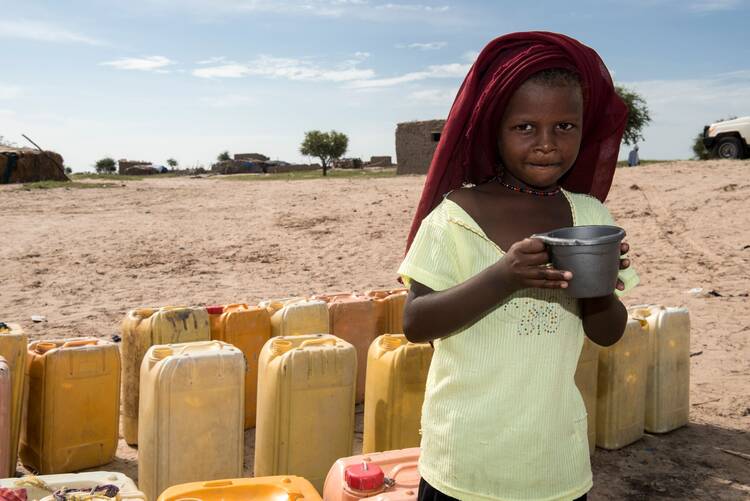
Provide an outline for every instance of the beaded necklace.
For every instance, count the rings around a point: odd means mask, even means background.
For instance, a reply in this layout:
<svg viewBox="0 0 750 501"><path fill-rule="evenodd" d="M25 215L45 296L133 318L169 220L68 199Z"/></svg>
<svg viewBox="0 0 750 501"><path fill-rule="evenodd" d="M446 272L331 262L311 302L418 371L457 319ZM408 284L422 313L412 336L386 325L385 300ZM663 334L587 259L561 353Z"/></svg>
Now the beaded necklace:
<svg viewBox="0 0 750 501"><path fill-rule="evenodd" d="M562 189L558 186L554 189L550 191L543 191L537 190L511 185L505 182L498 176L494 178L499 183L506 188L516 192L524 193L539 196L553 196L558 194Z"/></svg>

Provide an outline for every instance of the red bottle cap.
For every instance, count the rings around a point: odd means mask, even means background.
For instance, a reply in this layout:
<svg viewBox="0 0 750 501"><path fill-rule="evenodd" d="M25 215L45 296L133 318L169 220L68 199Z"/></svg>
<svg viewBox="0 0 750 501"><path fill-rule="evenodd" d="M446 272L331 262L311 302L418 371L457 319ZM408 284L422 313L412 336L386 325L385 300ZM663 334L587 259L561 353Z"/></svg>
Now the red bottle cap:
<svg viewBox="0 0 750 501"><path fill-rule="evenodd" d="M220 305L218 306L210 306L206 307L208 314L221 314L223 313L224 307Z"/></svg>
<svg viewBox="0 0 750 501"><path fill-rule="evenodd" d="M348 466L345 471L345 482L350 489L361 491L374 491L382 488L384 485L385 476L383 471L378 465L366 462L360 464Z"/></svg>

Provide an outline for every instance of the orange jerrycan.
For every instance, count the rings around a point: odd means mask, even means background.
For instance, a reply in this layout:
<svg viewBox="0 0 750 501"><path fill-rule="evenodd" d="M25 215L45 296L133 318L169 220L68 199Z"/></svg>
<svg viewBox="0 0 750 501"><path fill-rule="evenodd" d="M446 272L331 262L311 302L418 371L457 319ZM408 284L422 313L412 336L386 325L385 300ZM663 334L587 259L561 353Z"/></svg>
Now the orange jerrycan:
<svg viewBox="0 0 750 501"><path fill-rule="evenodd" d="M370 290L365 293L366 296L377 300L382 303L381 320L379 331L380 334L390 334L403 333L403 315L405 303L408 293L407 289L398 289L384 290Z"/></svg>
<svg viewBox="0 0 750 501"><path fill-rule="evenodd" d="M259 303L259 307L266 307L271 317L272 336L304 335L309 334L330 333L328 314L325 302L313 299L297 298L287 298L283 299L266 301Z"/></svg>
<svg viewBox="0 0 750 501"><path fill-rule="evenodd" d="M687 424L689 415L690 349L690 320L687 308L679 307L645 306L631 311L632 316L644 320L648 323L649 339L649 356L645 414L645 430L655 433L663 433L671 431Z"/></svg>
<svg viewBox="0 0 750 501"><path fill-rule="evenodd" d="M645 400L648 360L648 332L646 322L629 318L622 338L612 346L599 348L599 362L597 388L596 431L596 446L612 450L624 447L638 440L644 435Z"/></svg>
<svg viewBox="0 0 750 501"><path fill-rule="evenodd" d="M173 485L185 483L238 477L242 475L244 432L244 387L245 365L242 352L234 346L217 341L164 345L155 345L149 349L142 364L139 415L139 437L138 478L139 486L149 499L156 499L160 492Z"/></svg>
<svg viewBox="0 0 750 501"><path fill-rule="evenodd" d="M596 414L597 392L599 347L585 336L575 375L575 383L580 393L584 403L587 414L587 434L590 454L593 454L596 444Z"/></svg>
<svg viewBox="0 0 750 501"><path fill-rule="evenodd" d="M159 309L145 308L130 310L122 324L122 340L121 344L122 360L122 404L123 436L128 444L138 444L138 412L140 367L146 352L151 346L159 344L168 344L210 340L210 325L207 311L203 308L165 307Z"/></svg>
<svg viewBox="0 0 750 501"><path fill-rule="evenodd" d="M326 501L353 501L365 499L372 501L416 501L420 479L418 464L420 453L420 448L412 448L348 457L337 460L327 475L322 497Z"/></svg>
<svg viewBox="0 0 750 501"><path fill-rule="evenodd" d="M245 304L233 304L225 306L214 306L207 308L211 322L211 339L225 342L233 345L241 350L245 358L246 363L245 384L245 412L244 425L246 429L254 427L256 420L258 361L261 349L271 336L270 318L267 309L258 307L250 307Z"/></svg>
<svg viewBox="0 0 750 501"><path fill-rule="evenodd" d="M370 345L380 333L379 322L380 322L379 313L381 306L375 299L350 293L342 293L338 294L324 294L313 297L326 301L328 308L331 334L352 344L356 350L357 361L356 403L364 402L365 394L365 386L367 359L367 355Z"/></svg>
<svg viewBox="0 0 750 501"><path fill-rule="evenodd" d="M7 463L0 463L0 477L10 477L14 475L16 470L19 443L23 414L23 409L27 391L26 378L26 356L28 339L18 324L0 322L0 356L4 357L9 367L11 380L10 439Z"/></svg>
<svg viewBox="0 0 750 501"><path fill-rule="evenodd" d="M0 464L4 468L10 463L11 433L12 388L10 367L2 356L0 356Z"/></svg>
<svg viewBox="0 0 750 501"><path fill-rule="evenodd" d="M195 500L206 501L294 501L298 500L311 501L321 501L320 496L310 482L303 478L295 476L270 476L266 477L221 480L206 482L198 482L179 485L171 487L163 492L157 501L191 501Z"/></svg>
<svg viewBox="0 0 750 501"><path fill-rule="evenodd" d="M94 338L78 338L67 340L33 342L29 344L27 374L29 388L27 413L22 429L20 455L22 463L33 470L44 474L65 473L106 464L114 458L118 442L120 387L120 355L117 345L111 342Z"/></svg>
<svg viewBox="0 0 750 501"><path fill-rule="evenodd" d="M308 479L319 491L322 487L326 473L336 459L351 454L354 428L354 399L356 368L356 353L352 345L329 334L272 337L263 348L259 362L258 405L255 441L255 476L298 475Z"/></svg>
<svg viewBox="0 0 750 501"><path fill-rule="evenodd" d="M31 476L16 478L0 479L0 487L25 490L28 501L55 501L53 493L61 489L91 490L97 487L106 486L117 487L116 497L98 495L94 496L87 493L79 492L77 497L70 497L65 499L84 499L94 501L109 499L126 501L137 500L145 501L146 499L143 493L138 490L134 482L122 473L102 471L49 475Z"/></svg>
<svg viewBox="0 0 750 501"><path fill-rule="evenodd" d="M432 347L426 343L409 343L403 334L387 334L377 338L370 347L367 362L367 374L364 413L363 453L368 453L416 447L420 446L420 432L421 410L424 397L427 376L433 353Z"/></svg>

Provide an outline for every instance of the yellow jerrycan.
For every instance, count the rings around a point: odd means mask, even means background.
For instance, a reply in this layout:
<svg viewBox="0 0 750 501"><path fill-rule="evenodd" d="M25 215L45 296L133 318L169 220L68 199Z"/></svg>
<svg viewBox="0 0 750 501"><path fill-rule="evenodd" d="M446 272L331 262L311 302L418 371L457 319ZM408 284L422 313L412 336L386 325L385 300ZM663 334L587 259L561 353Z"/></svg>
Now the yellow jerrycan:
<svg viewBox="0 0 750 501"><path fill-rule="evenodd" d="M690 350L690 321L688 308L682 307L645 306L631 310L632 316L648 322L649 340L649 357L645 415L645 430L654 433L663 433L671 431L687 424L689 416Z"/></svg>
<svg viewBox="0 0 750 501"><path fill-rule="evenodd" d="M58 341L35 341L28 345L27 377L29 386L27 414L23 424L19 452L22 463L32 470L43 474L68 473L109 463L115 456L119 433L120 372L120 355L117 345L109 341L93 338L78 338Z"/></svg>
<svg viewBox="0 0 750 501"><path fill-rule="evenodd" d="M233 345L241 350L245 358L246 363L245 384L245 412L244 425L246 429L254 427L256 419L258 361L261 349L271 336L270 316L265 308L255 307L250 307L246 304L231 304L226 306L212 306L207 308L210 317L211 327L211 339L225 342Z"/></svg>
<svg viewBox="0 0 750 501"><path fill-rule="evenodd" d="M375 299L351 293L340 293L336 294L322 294L313 297L325 301L328 306L331 334L353 345L357 355L356 403L364 402L367 357L368 351L371 344L380 333L379 319L379 312L382 306Z"/></svg>
<svg viewBox="0 0 750 501"><path fill-rule="evenodd" d="M11 477L15 474L17 462L19 441L22 424L23 410L27 390L26 379L26 358L28 339L26 335L18 324L0 322L0 355L5 359L10 371L11 386L10 407L10 438L8 454L5 463L0 465L0 477Z"/></svg>
<svg viewBox="0 0 750 501"><path fill-rule="evenodd" d="M0 464L4 469L10 462L11 430L11 410L12 404L11 400L12 394L12 384L9 366L4 358L0 355Z"/></svg>
<svg viewBox="0 0 750 501"><path fill-rule="evenodd" d="M139 415L139 436L138 479L139 487L149 499L154 499L168 487L183 483L234 478L242 475L244 446L244 386L245 364L242 352L234 346L218 341L208 341L166 345L155 345L149 349L142 364Z"/></svg>
<svg viewBox="0 0 750 501"><path fill-rule="evenodd" d="M275 337L270 339L263 348L259 363L258 402L255 442L255 476L296 475L306 478L320 491L329 468L338 458L351 455L354 429L354 397L357 359L354 346L329 334Z"/></svg>
<svg viewBox="0 0 750 501"><path fill-rule="evenodd" d="M382 303L381 314L381 318L379 330L379 334L392 334L403 333L403 314L406 300L408 293L407 289L381 289L377 290L369 290L365 292L365 296L373 298Z"/></svg>
<svg viewBox="0 0 750 501"><path fill-rule="evenodd" d="M197 482L173 486L163 492L157 501L246 501L250 500L257 501L321 501L321 497L309 481L303 478L294 476L270 476L266 477L231 479L203 482Z"/></svg>
<svg viewBox="0 0 750 501"><path fill-rule="evenodd" d="M267 309L271 318L272 336L282 336L330 333L328 311L325 302L318 300L302 298L286 298L266 301L259 303L259 307L263 307Z"/></svg>
<svg viewBox="0 0 750 501"><path fill-rule="evenodd" d="M589 453L593 454L596 444L596 415L597 393L598 369L599 346L584 336L584 341L575 374L575 383L580 393L584 403L587 414L587 432L589 448Z"/></svg>
<svg viewBox="0 0 750 501"><path fill-rule="evenodd" d="M367 362L367 373L364 417L363 454L416 447L420 446L420 432L421 412L424 396L427 376L433 353L432 347L427 343L409 343L403 334L387 334L377 338L370 346Z"/></svg>
<svg viewBox="0 0 750 501"><path fill-rule="evenodd" d="M128 444L134 445L138 443L138 418L139 384L141 363L147 350L154 345L180 343L210 340L210 325L207 311L203 308L171 307L164 307L159 309L143 308L129 311L122 324L121 348L122 358L122 407L123 437Z"/></svg>
<svg viewBox="0 0 750 501"><path fill-rule="evenodd" d="M596 446L612 450L624 447L638 440L643 436L645 412L645 400L648 360L648 331L646 322L637 320L630 317L627 322L622 338L612 346L599 348L599 362L597 388L596 431Z"/></svg>

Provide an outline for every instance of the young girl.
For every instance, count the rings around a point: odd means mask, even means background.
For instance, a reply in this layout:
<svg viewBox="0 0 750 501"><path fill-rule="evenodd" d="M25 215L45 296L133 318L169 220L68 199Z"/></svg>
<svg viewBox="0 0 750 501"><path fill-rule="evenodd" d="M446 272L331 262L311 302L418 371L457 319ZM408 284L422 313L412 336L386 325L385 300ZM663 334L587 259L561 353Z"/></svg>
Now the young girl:
<svg viewBox="0 0 750 501"><path fill-rule="evenodd" d="M531 234L574 225L614 224L602 202L609 191L628 110L615 93L609 73L595 51L566 36L542 32L508 34L493 41L479 55L456 97L430 168L399 273L410 290L404 313L404 331L411 342L433 342L435 350L429 373L423 409L420 500L582 500L593 484L588 452L586 410L573 379L585 335L601 346L611 345L621 337L628 314L615 293L594 299L573 299L564 293L573 273L552 268L544 244ZM617 294L631 289L639 280L626 259L622 259Z"/></svg>

